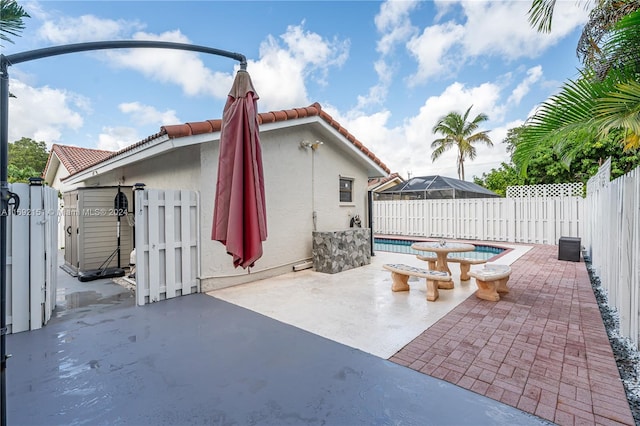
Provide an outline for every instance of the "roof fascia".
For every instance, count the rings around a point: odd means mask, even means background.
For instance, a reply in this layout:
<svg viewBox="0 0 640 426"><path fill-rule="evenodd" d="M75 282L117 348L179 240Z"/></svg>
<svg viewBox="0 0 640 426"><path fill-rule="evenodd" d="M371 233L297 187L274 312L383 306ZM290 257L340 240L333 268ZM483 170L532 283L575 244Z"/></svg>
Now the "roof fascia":
<svg viewBox="0 0 640 426"><path fill-rule="evenodd" d="M43 177L45 182L50 185L54 182L51 181L55 178L56 173L58 169L62 164L56 152L52 150L50 156L45 173Z"/></svg>
<svg viewBox="0 0 640 426"><path fill-rule="evenodd" d="M72 185L80 183L89 178L104 174L118 168L126 166L139 161L163 154L172 150L179 148L219 139L220 132L207 133L170 139L167 135L163 135L155 139L140 145L130 150L98 163L63 180L66 184Z"/></svg>

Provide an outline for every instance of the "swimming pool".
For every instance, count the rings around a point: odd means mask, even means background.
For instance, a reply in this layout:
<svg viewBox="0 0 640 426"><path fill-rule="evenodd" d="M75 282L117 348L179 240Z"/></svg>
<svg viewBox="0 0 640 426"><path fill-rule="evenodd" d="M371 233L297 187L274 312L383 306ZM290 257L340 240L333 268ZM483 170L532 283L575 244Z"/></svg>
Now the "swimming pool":
<svg viewBox="0 0 640 426"><path fill-rule="evenodd" d="M374 250L379 251L417 255L419 254L424 255L425 253L411 248L411 245L418 241L412 240L408 240L381 238L374 238ZM449 253L448 257L471 258L488 260L505 251L506 249L498 247L474 244L476 249L472 252L467 252Z"/></svg>

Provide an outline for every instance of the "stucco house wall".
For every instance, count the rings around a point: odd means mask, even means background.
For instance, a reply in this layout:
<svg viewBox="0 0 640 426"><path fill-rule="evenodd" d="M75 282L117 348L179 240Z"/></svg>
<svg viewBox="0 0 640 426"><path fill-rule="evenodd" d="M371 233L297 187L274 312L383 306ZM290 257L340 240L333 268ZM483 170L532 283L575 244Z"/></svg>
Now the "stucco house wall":
<svg viewBox="0 0 640 426"><path fill-rule="evenodd" d="M232 268L229 256L221 243L210 240L215 192L215 183L219 149L219 143L202 144L201 227L202 289L205 291L276 275L291 271L294 265L311 259L312 235L314 228L313 212L316 211L316 230L336 230L348 228L351 215L365 213L367 197L366 188L368 178L367 171L344 154L337 144L316 130L293 131L289 128L261 132L267 215L268 237L263 246L264 255L250 271ZM354 179L354 199L352 203L339 203L339 180L341 175ZM323 141L316 150L301 147L301 141Z"/></svg>

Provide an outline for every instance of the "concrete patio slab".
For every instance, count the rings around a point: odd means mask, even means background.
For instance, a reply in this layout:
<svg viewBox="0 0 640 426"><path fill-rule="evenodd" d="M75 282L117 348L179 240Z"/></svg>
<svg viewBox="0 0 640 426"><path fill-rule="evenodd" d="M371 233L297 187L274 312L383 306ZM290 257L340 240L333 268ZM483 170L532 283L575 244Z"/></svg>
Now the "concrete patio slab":
<svg viewBox="0 0 640 426"><path fill-rule="evenodd" d="M477 288L473 280L459 282L459 264L450 264L454 280L454 290L440 290L438 301L426 302L426 284L424 279L410 278L410 292L391 292L391 274L381 266L386 263L402 263L418 267L426 267L426 263L412 255L383 252L377 252L369 265L335 274L328 274L307 270L286 274L269 279L213 291L208 294L316 334L386 359L390 357L475 292ZM512 249L496 261L502 264L511 264L529 250L530 246L499 244ZM483 265L473 265L472 270L483 267Z"/></svg>

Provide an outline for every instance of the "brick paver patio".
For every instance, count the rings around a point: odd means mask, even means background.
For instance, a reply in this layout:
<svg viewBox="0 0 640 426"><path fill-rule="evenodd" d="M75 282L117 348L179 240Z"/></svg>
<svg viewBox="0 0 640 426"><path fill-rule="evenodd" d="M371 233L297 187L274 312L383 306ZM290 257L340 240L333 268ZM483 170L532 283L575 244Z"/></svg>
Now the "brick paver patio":
<svg viewBox="0 0 640 426"><path fill-rule="evenodd" d="M389 359L394 362L497 400L561 425L595 424L610 425L635 425L616 365L584 262L557 261L557 246L536 246L513 264L508 293L497 302L484 301L471 296Z"/></svg>

